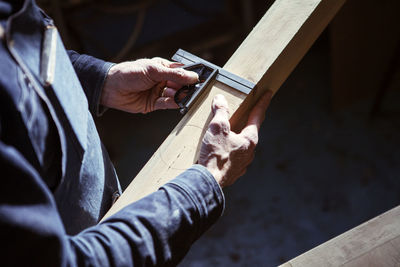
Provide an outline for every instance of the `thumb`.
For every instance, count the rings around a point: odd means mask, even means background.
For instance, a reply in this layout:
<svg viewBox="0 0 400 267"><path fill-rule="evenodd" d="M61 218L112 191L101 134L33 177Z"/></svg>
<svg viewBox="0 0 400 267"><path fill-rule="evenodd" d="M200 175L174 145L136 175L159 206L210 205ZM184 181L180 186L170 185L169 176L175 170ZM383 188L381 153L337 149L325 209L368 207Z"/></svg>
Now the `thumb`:
<svg viewBox="0 0 400 267"><path fill-rule="evenodd" d="M217 94L214 98L212 104L212 109L214 116L211 121L209 127L209 129L215 134L223 132L225 134L229 134L230 130L229 113L228 105L227 101L223 95L219 94Z"/></svg>

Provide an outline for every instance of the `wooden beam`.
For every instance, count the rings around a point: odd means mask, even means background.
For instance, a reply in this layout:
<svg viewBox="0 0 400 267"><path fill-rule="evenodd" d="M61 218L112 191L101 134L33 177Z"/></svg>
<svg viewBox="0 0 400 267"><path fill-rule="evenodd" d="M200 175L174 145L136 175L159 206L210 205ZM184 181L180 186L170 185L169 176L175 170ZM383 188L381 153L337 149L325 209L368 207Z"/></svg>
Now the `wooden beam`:
<svg viewBox="0 0 400 267"><path fill-rule="evenodd" d="M295 67L346 0L276 0L264 16L226 64L225 69L253 82L257 85L255 90L248 96L220 83L216 83L209 91L204 94L178 124L124 192L105 217L109 216L129 204L155 191L161 186L188 168L197 161L197 156L203 135L211 118L211 101L216 94L223 94L228 100L231 117L231 122L235 128L239 128L246 119L249 110L260 96L268 89L275 93Z"/></svg>
<svg viewBox="0 0 400 267"><path fill-rule="evenodd" d="M400 206L391 210L319 246L297 257L280 266L283 267L294 267L307 266L311 267L332 266L378 266L385 267L400 266Z"/></svg>

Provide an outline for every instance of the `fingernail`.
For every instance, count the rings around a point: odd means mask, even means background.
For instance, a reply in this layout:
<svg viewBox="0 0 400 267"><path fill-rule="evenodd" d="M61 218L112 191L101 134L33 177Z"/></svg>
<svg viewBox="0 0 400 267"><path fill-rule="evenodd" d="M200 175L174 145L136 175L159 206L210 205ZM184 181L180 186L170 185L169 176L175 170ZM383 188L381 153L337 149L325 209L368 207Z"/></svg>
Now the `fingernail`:
<svg viewBox="0 0 400 267"><path fill-rule="evenodd" d="M192 78L197 80L198 82L199 80L199 76L196 72L190 71L186 71L185 69L185 71L189 77L190 76Z"/></svg>

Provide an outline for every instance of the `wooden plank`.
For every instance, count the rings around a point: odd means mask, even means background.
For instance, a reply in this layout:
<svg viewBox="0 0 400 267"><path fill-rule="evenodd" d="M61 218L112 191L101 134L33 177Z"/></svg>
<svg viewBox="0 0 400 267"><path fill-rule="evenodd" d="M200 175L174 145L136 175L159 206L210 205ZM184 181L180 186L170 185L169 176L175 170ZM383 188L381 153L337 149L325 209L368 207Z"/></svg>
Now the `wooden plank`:
<svg viewBox="0 0 400 267"><path fill-rule="evenodd" d="M400 266L400 206L391 210L355 228L350 230L339 236L285 263L280 267L294 267L307 266L311 267L336 266L345 266L349 267L356 266L379 266L383 267L396 266Z"/></svg>
<svg viewBox="0 0 400 267"><path fill-rule="evenodd" d="M204 93L202 97L196 104L183 118L147 163L106 215L106 217L114 213L123 207L157 190L160 186L176 176L196 162L198 152L204 132L211 118L211 101L216 94L223 94L228 100L231 117L231 123L237 128L246 120L248 111L267 88L275 93L308 50L342 5L345 0L276 0L264 16L226 64L223 68L257 84L256 89L248 96L218 82L209 91Z"/></svg>

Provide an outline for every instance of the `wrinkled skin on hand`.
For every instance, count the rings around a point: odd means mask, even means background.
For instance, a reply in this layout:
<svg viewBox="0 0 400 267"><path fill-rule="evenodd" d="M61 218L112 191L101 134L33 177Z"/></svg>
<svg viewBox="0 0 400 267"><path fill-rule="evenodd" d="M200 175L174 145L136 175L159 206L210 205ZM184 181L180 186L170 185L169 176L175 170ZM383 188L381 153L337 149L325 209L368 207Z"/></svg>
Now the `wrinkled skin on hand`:
<svg viewBox="0 0 400 267"><path fill-rule="evenodd" d="M151 59L144 59L116 64L110 69L105 82L101 98L101 104L107 107L113 108L133 113L146 113L160 109L169 109L178 108L173 98L176 91L184 85L192 84L198 81L198 76L195 72L187 71L181 68L182 64L170 61L160 58L155 58Z"/></svg>
<svg viewBox="0 0 400 267"><path fill-rule="evenodd" d="M241 176L246 172L248 165L253 161L255 148L258 142L258 132L265 115L265 112L268 106L272 96L272 92L267 92L257 103L252 110L249 116L247 124L239 134L235 133L230 130L228 103L223 95L216 95L212 104L212 109L214 116L209 125L202 142L199 159L199 163L207 168L213 175L222 188L232 184Z"/></svg>

